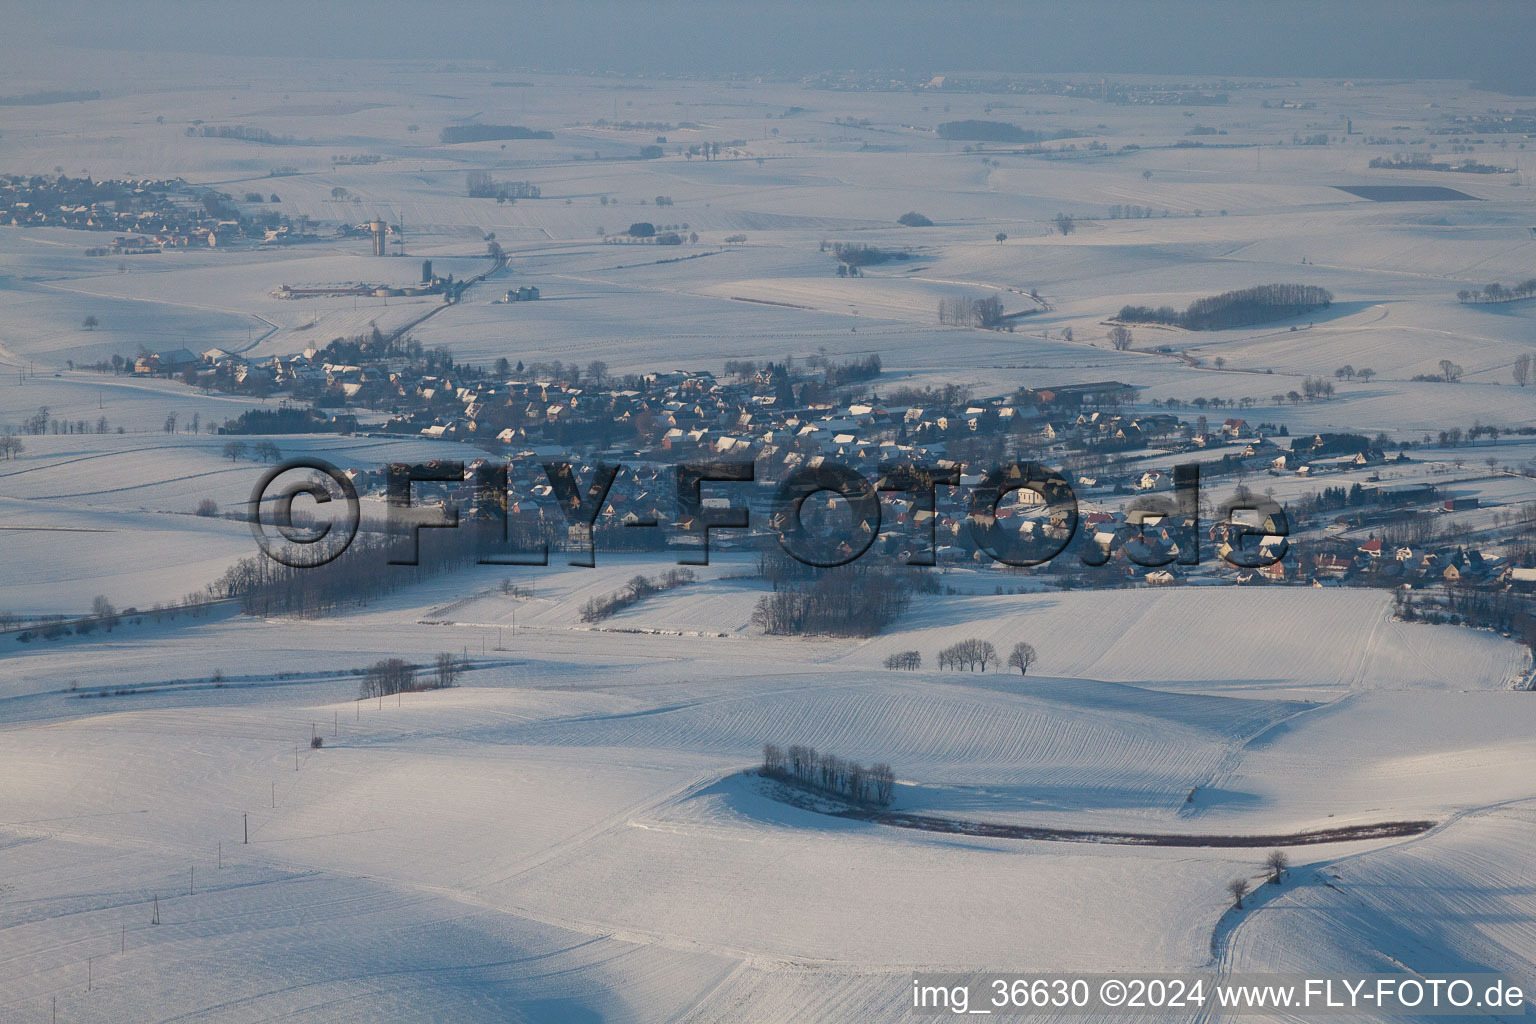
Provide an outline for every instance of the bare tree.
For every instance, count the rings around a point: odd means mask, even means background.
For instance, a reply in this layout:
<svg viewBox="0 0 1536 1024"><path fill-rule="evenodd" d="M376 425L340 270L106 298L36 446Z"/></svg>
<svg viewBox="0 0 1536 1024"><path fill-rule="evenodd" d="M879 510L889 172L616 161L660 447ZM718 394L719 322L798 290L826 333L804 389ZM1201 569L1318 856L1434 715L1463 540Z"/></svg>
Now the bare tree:
<svg viewBox="0 0 1536 1024"><path fill-rule="evenodd" d="M1115 350L1124 351L1129 349L1133 339L1130 330L1121 325L1116 325L1109 333L1109 339Z"/></svg>
<svg viewBox="0 0 1536 1024"><path fill-rule="evenodd" d="M1273 850L1267 855L1265 863L1267 868L1271 873L1270 884L1279 885L1289 862L1287 854L1281 850Z"/></svg>
<svg viewBox="0 0 1536 1024"><path fill-rule="evenodd" d="M890 765L883 763L879 763L872 766L870 770L870 778L874 788L874 801L883 805L888 805L892 800L894 785L894 773Z"/></svg>
<svg viewBox="0 0 1536 1024"><path fill-rule="evenodd" d="M1244 907L1243 900L1250 890L1249 882L1245 879L1233 879L1227 886L1227 891L1233 898L1235 908L1240 910Z"/></svg>
<svg viewBox="0 0 1536 1024"><path fill-rule="evenodd" d="M785 755L783 750L775 744L765 743L763 750L763 757L762 770L768 774L782 773L785 769Z"/></svg>
<svg viewBox="0 0 1536 1024"><path fill-rule="evenodd" d="M1054 219L1057 230L1063 235L1069 235L1075 228L1075 224L1074 220L1071 216L1064 213L1058 213Z"/></svg>
<svg viewBox="0 0 1536 1024"><path fill-rule="evenodd" d="M105 595L99 595L93 600L92 615L99 620L102 626L109 631L119 624L119 618L115 608Z"/></svg>
<svg viewBox="0 0 1536 1024"><path fill-rule="evenodd" d="M247 445L241 441L233 440L225 443L222 449L223 455L233 461L237 460L244 457L247 451Z"/></svg>
<svg viewBox="0 0 1536 1024"><path fill-rule="evenodd" d="M1009 668L1018 668L1022 675L1027 675L1027 671L1036 662L1038 655L1036 649L1027 642L1020 642L1015 644L1009 656L1008 663Z"/></svg>
<svg viewBox="0 0 1536 1024"><path fill-rule="evenodd" d="M437 655L435 666L435 672L436 684L438 688L450 688L456 685L456 681L463 670L463 664L449 652L442 652Z"/></svg>
<svg viewBox="0 0 1536 1024"><path fill-rule="evenodd" d="M1527 352L1517 357L1513 365L1512 374L1514 382L1521 387L1525 387L1532 378L1532 355Z"/></svg>

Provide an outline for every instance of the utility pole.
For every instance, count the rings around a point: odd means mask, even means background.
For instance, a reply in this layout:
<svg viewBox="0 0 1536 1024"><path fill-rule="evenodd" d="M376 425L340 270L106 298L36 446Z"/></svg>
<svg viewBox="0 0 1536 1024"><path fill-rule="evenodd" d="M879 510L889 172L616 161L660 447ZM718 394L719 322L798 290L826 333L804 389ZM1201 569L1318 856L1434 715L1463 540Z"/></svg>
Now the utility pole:
<svg viewBox="0 0 1536 1024"><path fill-rule="evenodd" d="M151 924L156 925L160 924L158 906L158 895L156 892L154 899Z"/></svg>
<svg viewBox="0 0 1536 1024"><path fill-rule="evenodd" d="M299 748L296 743L294 752L295 760L295 771L297 772L299 769L299 758L298 760Z"/></svg>
<svg viewBox="0 0 1536 1024"><path fill-rule="evenodd" d="M122 925L120 928L120 954L125 952L125 944L126 926Z"/></svg>
<svg viewBox="0 0 1536 1024"><path fill-rule="evenodd" d="M189 895L195 895L195 865L189 869Z"/></svg>
<svg viewBox="0 0 1536 1024"><path fill-rule="evenodd" d="M333 711L333 739L339 735L339 711Z"/></svg>
<svg viewBox="0 0 1536 1024"><path fill-rule="evenodd" d="M220 871L222 868L222 843L221 840L218 844L218 852L217 867Z"/></svg>
<svg viewBox="0 0 1536 1024"><path fill-rule="evenodd" d="M272 789L272 801L271 805L275 810L275 782L271 783Z"/></svg>
<svg viewBox="0 0 1536 1024"><path fill-rule="evenodd" d="M85 957L85 989L88 993L91 989L91 975L95 972L96 958L92 956Z"/></svg>
<svg viewBox="0 0 1536 1024"><path fill-rule="evenodd" d="M243 845L248 845L248 812L243 812Z"/></svg>

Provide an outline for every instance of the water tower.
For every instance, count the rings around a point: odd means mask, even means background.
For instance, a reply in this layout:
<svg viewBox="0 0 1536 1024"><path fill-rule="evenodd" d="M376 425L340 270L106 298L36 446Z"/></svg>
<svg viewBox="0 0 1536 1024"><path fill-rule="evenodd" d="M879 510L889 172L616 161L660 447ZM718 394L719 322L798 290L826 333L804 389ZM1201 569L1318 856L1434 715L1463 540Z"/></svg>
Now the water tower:
<svg viewBox="0 0 1536 1024"><path fill-rule="evenodd" d="M369 222L369 227L373 241L373 256L387 256L387 244L388 226L384 221L376 219Z"/></svg>

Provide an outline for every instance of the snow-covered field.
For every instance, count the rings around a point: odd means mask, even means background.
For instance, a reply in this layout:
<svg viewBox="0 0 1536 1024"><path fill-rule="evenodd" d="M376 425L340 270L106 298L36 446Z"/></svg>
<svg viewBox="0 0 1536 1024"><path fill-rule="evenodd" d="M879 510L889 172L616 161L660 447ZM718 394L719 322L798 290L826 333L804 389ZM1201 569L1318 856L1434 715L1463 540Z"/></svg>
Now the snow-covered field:
<svg viewBox="0 0 1536 1024"><path fill-rule="evenodd" d="M597 569L469 567L322 619L131 616L117 629L50 641L0 631L0 1019L105 1021L902 1021L914 970L1507 971L1535 982L1536 707L1529 650L1493 632L1399 621L1383 591L1222 586L998 594L999 573L956 569L881 636L866 640L767 637L751 621L763 591L746 556L717 558L698 579L590 625L581 606L671 561L600 554ZM612 79L534 75L513 89L482 68L232 60L217 89L193 90L210 65L193 59L155 86L104 79L100 101L5 108L0 172L152 176L281 195L276 210L327 224L386 217L405 225L407 259L372 259L362 238L90 259L100 234L0 226L0 429L47 415L88 429L32 435L0 469L0 609L26 617L83 614L99 594L121 608L176 603L257 550L245 522L192 514L203 499L236 510L263 470L205 429L264 402L82 368L103 358L177 346L266 356L399 328L462 361L605 362L612 373L723 366L724 360L882 356L880 387L959 381L977 392L1111 379L1146 385L1140 400L1253 399L1240 415L1303 433L1335 427L1412 439L1450 427L1536 423L1536 392L1513 384L1510 366L1533 347L1536 301L1466 307L1456 290L1536 275L1536 213L1514 176L1371 171L1364 137L1491 102L1460 83L1305 85L1324 110L1279 110L1248 90L1197 117L1228 132L1220 146L1183 146L1194 112L1043 96L993 114L984 95L821 91L784 83L651 82L619 94ZM1434 821L1422 835L1291 847L1291 876L1230 912L1226 883L1261 876L1264 850L998 839L901 829L792 806L749 773L764 743L800 744L895 768L897 811L985 822L1139 833L1258 836L1397 821ZM1198 296L1273 280L1327 286L1336 304L1306 321L1207 333L1137 326L1131 351L1113 351L1107 322L1124 303L1183 306ZM1498 510L1530 500L1529 478L1499 474L1531 458L1527 437L1473 447L1424 450L1382 479L1472 487ZM510 265L451 306L430 298L275 299L281 283L414 282L422 258L462 279L485 271L492 232ZM1090 131L1110 148L1042 154L940 141L935 122L1002 115L1043 128ZM270 440L350 469L481 453L449 442L310 435ZM457 689L358 702L358 671L386 656L428 664L442 651L468 661ZM961 636L1040 648L1030 676L938 672L933 655ZM939 326L939 299L996 294L1010 313L1035 308L1008 333ZM475 115L554 131L555 139L440 146L437 131ZM1479 202L1374 204L1333 187L1364 183L1450 184ZM544 198L503 204L463 196L466 170L538 182ZM909 255L840 279L823 241L901 249ZM1316 403L1276 399L1346 364L1376 371ZM1325 147L1290 144L1308 122L1349 115L1359 135ZM676 248L610 242L638 220L700 236ZM288 143L189 137L191 121L260 126ZM595 124L599 118L667 123L662 159L631 159L659 130ZM749 140L709 162L674 151L710 139ZM1279 476L1263 483L1288 502L1323 484ZM1449 357L1465 368L1461 384L1415 381ZM42 65L9 84L6 93L59 86ZM914 648L926 670L886 672L886 656ZM523 283L542 289L536 304L495 301ZM1515 164L1508 138L1489 137L1487 158ZM1497 511L1483 508L1458 521L1493 530ZM378 154L377 164L331 164L331 154ZM1125 203L1155 209L1153 218L1110 218ZM897 227L907 210L924 211L934 228Z"/></svg>

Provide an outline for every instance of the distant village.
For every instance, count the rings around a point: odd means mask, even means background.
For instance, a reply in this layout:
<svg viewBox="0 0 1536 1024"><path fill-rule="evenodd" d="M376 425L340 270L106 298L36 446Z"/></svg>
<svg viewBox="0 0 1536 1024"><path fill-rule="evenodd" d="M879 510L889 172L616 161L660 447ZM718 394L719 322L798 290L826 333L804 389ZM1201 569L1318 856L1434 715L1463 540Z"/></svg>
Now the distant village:
<svg viewBox="0 0 1536 1024"><path fill-rule="evenodd" d="M453 456L470 467L509 459L513 514L538 518L555 533L567 530L559 512L545 507L553 490L542 465L553 458L624 465L597 526L600 550L634 549L633 523L658 523L671 544L693 545L696 523L678 518L668 468L681 461L752 461L758 485L740 498L771 522L773 484L794 470L833 462L877 479L883 466L922 466L956 474L961 486L975 486L990 467L1031 459L1062 471L1079 501L1078 546L1036 570L1066 585L1179 584L1225 579L1246 583L1479 588L1536 595L1536 502L1479 517L1478 470L1431 482L1411 454L1417 446L1348 432L1290 436L1283 424L1183 419L1171 411L1137 407L1138 386L1116 380L1042 385L978 399L962 388L881 387L878 355L839 364L817 356L790 364L731 361L723 374L681 369L615 377L602 365L498 363L493 369L456 364L447 350L426 351L412 340L375 335L251 363L215 348L199 355L182 349L139 358L132 372L170 376L204 389L292 398L279 410L251 413L220 428L222 433L341 432L461 442L486 455ZM871 550L904 561L922 548L930 528L938 565L986 562L963 507L925 507L912 494L886 494L887 522ZM1041 544L1064 533L1062 516L1029 491L1019 490L984 524ZM1255 529L1229 526L1221 506L1259 504L1265 480L1304 477L1318 488L1286 508L1287 531L1262 514ZM1198 463L1203 494L1219 512L1202 511L1200 534L1177 509L1174 464ZM379 467L347 467L360 492L383 493L385 472ZM712 536L713 548L756 547L752 536ZM470 507L469 483L431 496ZM1519 601L1500 605L1501 623L1521 613ZM581 542L583 528L572 526L567 540Z"/></svg>
<svg viewBox="0 0 1536 1024"><path fill-rule="evenodd" d="M237 196L189 184L182 179L122 179L94 180L88 176L75 178L59 173L52 175L0 175L0 227L58 227L118 233L109 244L87 247L90 256L145 255L192 247L216 247L237 242L269 245L320 240L308 218L291 219L272 206L282 203L279 194L253 190ZM335 233L344 236L367 236L370 224L340 224Z"/></svg>

